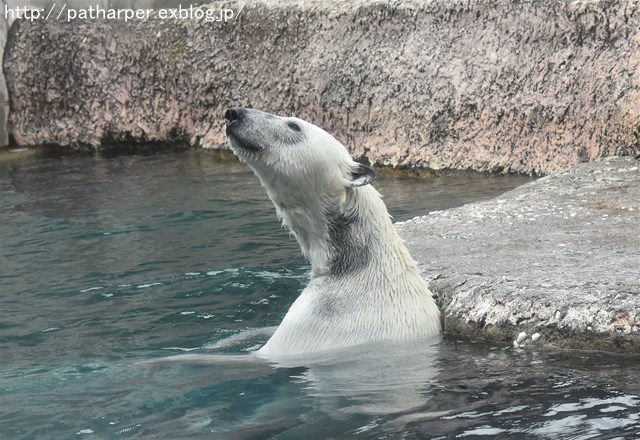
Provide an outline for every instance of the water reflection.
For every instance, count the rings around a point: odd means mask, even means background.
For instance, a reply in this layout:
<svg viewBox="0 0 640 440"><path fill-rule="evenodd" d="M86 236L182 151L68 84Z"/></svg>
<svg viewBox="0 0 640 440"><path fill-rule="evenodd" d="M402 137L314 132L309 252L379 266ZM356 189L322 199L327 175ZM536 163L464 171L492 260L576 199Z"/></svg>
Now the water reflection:
<svg viewBox="0 0 640 440"><path fill-rule="evenodd" d="M150 369L151 375L160 374L164 376L169 368L177 372L197 366L208 369L207 387L217 384L220 388L234 387L234 382L241 379L254 384L267 381L269 385L269 392L251 400L251 406L244 412L230 401L235 420L223 423L211 420L210 426L217 426L214 430L221 438L238 439L260 437L278 431L278 438L302 438L312 433L323 438L341 434L344 430L365 433L369 425L377 427L376 419L411 412L426 405L439 372L436 364L440 356L440 336L427 339L394 343L375 343L311 355L283 357L265 360L254 355L192 354L158 359L142 363L141 367ZM242 396L256 391L248 391L244 381Z"/></svg>
<svg viewBox="0 0 640 440"><path fill-rule="evenodd" d="M171 364L149 367L151 376L172 371L180 377L186 377L181 371L197 368L207 372L208 379L198 382L198 387L216 384L225 396L223 408L216 407L216 415L233 412L233 418L200 422L200 428L214 432L222 439L276 438L281 439L312 438L430 438L462 438L478 436L517 438L593 438L603 436L631 438L640 432L640 385L637 380L637 358L595 353L514 349L456 340L435 338L411 343L366 345L304 358L261 362L250 356L201 355L176 357ZM239 395L229 400L231 389Z"/></svg>

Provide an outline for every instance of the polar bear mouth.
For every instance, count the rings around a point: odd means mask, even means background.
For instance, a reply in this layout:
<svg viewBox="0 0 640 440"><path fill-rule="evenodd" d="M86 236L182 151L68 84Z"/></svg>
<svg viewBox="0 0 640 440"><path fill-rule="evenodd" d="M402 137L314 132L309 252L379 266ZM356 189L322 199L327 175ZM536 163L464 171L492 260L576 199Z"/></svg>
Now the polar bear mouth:
<svg viewBox="0 0 640 440"><path fill-rule="evenodd" d="M240 151L245 151L249 152L256 153L263 151L262 147L256 144L243 139L229 126L227 126L226 133L231 145L232 149Z"/></svg>

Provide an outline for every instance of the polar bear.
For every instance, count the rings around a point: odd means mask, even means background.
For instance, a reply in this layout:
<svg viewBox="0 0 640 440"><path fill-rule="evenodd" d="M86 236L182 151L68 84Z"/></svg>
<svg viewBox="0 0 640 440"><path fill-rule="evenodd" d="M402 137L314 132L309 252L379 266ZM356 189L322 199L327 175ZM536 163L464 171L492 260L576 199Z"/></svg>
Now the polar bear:
<svg viewBox="0 0 640 440"><path fill-rule="evenodd" d="M278 216L298 241L303 253L310 261L312 269L309 283L292 305L272 336L257 354L266 357L312 353L370 342L408 340L439 333L441 329L440 313L424 280L395 229L381 196L371 185L375 176L373 170L354 161L344 146L321 128L295 117L282 117L256 110L235 107L226 110L226 134L232 151L254 171L275 207Z"/></svg>

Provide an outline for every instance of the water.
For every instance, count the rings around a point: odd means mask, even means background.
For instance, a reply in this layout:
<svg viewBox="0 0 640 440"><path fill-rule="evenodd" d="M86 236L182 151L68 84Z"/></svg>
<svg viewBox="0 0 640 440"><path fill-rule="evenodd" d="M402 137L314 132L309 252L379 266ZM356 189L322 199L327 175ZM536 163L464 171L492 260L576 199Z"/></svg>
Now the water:
<svg viewBox="0 0 640 440"><path fill-rule="evenodd" d="M16 159L18 153L0 154L0 439L288 439L548 438L553 439L640 438L640 392L638 358L596 353L522 349L445 337L411 344L365 346L295 363L273 365L257 362L248 354L268 339L266 329L277 325L305 283L309 265L301 258L297 245L278 224L272 207L256 178L241 164L220 161L210 153L192 150L139 155L39 154ZM381 174L377 186L397 220L494 196L527 180L515 177L449 176L422 180ZM185 355L177 361L157 361L178 354Z"/></svg>

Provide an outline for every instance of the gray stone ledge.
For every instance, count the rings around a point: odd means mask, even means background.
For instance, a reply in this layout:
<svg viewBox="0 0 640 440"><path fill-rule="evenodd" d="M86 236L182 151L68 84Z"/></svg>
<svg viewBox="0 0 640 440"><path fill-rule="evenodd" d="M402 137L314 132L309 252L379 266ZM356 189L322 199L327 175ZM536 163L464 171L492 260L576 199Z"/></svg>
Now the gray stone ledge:
<svg viewBox="0 0 640 440"><path fill-rule="evenodd" d="M446 333L484 338L511 344L520 332L541 334L535 344L565 348L602 350L629 353L640 353L640 162L629 158L611 158L607 160L579 165L567 171L551 175L520 187L490 201L466 205L452 210L434 212L397 225L415 259L419 262L443 312Z"/></svg>

